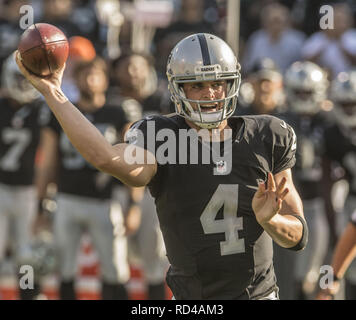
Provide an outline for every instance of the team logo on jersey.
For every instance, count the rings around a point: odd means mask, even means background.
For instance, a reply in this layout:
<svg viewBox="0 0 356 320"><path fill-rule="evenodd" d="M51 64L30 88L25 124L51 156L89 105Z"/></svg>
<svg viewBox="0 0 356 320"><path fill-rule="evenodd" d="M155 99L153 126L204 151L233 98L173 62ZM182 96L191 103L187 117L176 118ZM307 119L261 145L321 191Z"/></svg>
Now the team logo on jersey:
<svg viewBox="0 0 356 320"><path fill-rule="evenodd" d="M221 175L226 173L227 171L227 162L225 160L221 160L217 162L215 162L215 169L217 174L221 174Z"/></svg>
<svg viewBox="0 0 356 320"><path fill-rule="evenodd" d="M284 120L283 122L282 120L282 123L280 123L281 127L285 129L287 129L287 125Z"/></svg>

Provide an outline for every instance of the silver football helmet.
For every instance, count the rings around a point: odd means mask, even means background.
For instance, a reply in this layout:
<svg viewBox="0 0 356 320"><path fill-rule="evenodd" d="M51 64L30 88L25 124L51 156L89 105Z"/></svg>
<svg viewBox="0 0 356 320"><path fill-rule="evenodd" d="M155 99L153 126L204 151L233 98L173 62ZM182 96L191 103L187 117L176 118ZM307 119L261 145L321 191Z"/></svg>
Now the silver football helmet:
<svg viewBox="0 0 356 320"><path fill-rule="evenodd" d="M217 36L205 33L201 33L188 36L179 42L172 51L168 59L167 68L168 87L170 91L172 100L175 103L176 113L191 121L200 127L209 129L215 128L223 121L232 115L235 110L241 81L240 66L234 53L230 47L221 39ZM220 81L227 80L227 89L226 98L207 101L208 100L196 100L188 99L183 91L182 84L185 83L209 81ZM203 112L201 105L221 104L223 106L218 111ZM194 110L192 103L197 106Z"/></svg>
<svg viewBox="0 0 356 320"><path fill-rule="evenodd" d="M300 114L314 114L320 110L321 104L326 98L327 96L328 81L326 72L317 65L308 61L303 62L297 61L288 68L286 72L284 81L286 97L291 110Z"/></svg>
<svg viewBox="0 0 356 320"><path fill-rule="evenodd" d="M5 94L22 104L30 103L32 101L40 97L40 94L22 74L19 69L15 61L15 57L13 52L4 62L2 68L1 85L4 90L5 88Z"/></svg>
<svg viewBox="0 0 356 320"><path fill-rule="evenodd" d="M330 92L330 98L334 104L334 112L336 120L342 125L348 127L356 127L356 70L346 72L341 72L332 82Z"/></svg>

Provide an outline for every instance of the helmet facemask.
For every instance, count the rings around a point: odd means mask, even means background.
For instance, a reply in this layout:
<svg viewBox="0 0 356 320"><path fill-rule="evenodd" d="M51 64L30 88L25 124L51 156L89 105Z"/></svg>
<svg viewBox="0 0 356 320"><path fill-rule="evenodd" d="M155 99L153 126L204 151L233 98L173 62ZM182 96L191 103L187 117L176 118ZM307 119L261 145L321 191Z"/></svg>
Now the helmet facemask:
<svg viewBox="0 0 356 320"><path fill-rule="evenodd" d="M333 113L334 113L336 121L342 126L352 128L356 128L356 71L351 71L347 72L341 72L333 81L331 87L330 94L330 98L334 103Z"/></svg>
<svg viewBox="0 0 356 320"><path fill-rule="evenodd" d="M321 105L326 98L326 93L328 85L326 74L319 66L309 61L303 62L297 61L286 71L285 80L285 85L287 100L293 112L300 114L308 114L312 115L320 111Z"/></svg>
<svg viewBox="0 0 356 320"><path fill-rule="evenodd" d="M288 100L291 107L294 112L300 114L311 114L311 115L316 113L320 110L321 104L325 99L325 91L323 90L301 88L303 89L293 88L287 88L287 94Z"/></svg>
<svg viewBox="0 0 356 320"><path fill-rule="evenodd" d="M210 129L218 127L221 122L233 115L236 108L237 99L240 83L240 78L235 80L228 80L227 83L226 97L221 99L207 100L200 100L188 99L183 89L183 83L177 83L173 84L173 90L172 95L174 99L177 114L181 115L190 121L202 128ZM216 111L204 111L203 105L215 105Z"/></svg>
<svg viewBox="0 0 356 320"><path fill-rule="evenodd" d="M5 90L7 96L21 104L27 104L40 97L39 93L32 85L21 73L15 61L14 54L12 54L4 61L1 81L1 85Z"/></svg>

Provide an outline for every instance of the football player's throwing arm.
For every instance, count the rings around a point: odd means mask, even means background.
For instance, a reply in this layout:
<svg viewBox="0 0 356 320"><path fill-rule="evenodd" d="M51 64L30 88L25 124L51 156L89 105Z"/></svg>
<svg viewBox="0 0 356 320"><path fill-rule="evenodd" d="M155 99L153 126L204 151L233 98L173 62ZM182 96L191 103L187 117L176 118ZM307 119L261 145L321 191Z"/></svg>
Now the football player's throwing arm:
<svg viewBox="0 0 356 320"><path fill-rule="evenodd" d="M48 105L56 117L72 144L82 155L86 160L98 169L111 175L117 178L125 184L137 187L147 185L157 171L157 165L153 155L148 151L144 150L145 164L128 164L124 159L125 148L129 146L125 143L112 146L102 135L65 96L61 89L61 83L65 66L61 69L49 76L44 78L37 77L26 70L22 63L20 54L16 51L16 61L21 72L44 97Z"/></svg>

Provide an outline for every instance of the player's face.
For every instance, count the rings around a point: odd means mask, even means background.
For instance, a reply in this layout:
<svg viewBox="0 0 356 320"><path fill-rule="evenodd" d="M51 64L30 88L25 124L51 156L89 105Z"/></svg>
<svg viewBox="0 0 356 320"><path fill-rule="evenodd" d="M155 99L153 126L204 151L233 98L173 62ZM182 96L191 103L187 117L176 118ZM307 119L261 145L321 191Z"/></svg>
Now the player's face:
<svg viewBox="0 0 356 320"><path fill-rule="evenodd" d="M145 86L145 84L149 76L150 69L148 63L144 57L137 55L133 55L125 60L124 62L119 65L116 71L117 76L121 87L126 87L129 89L138 90Z"/></svg>
<svg viewBox="0 0 356 320"><path fill-rule="evenodd" d="M255 103L258 107L260 105L264 107L264 109L272 110L276 107L278 102L277 98L280 91L282 87L282 83L279 81L273 81L269 79L257 79L251 83L253 83L253 85L255 93Z"/></svg>
<svg viewBox="0 0 356 320"><path fill-rule="evenodd" d="M206 81L202 82L183 83L183 89L187 98L194 100L207 100L205 101L223 99L226 97L227 84L226 81ZM213 112L219 110L223 108L223 101L218 103L204 104L200 104L201 112ZM198 111L198 105L195 103L191 103L192 107L195 111Z"/></svg>
<svg viewBox="0 0 356 320"><path fill-rule="evenodd" d="M88 94L104 93L107 89L108 85L107 77L103 69L99 67L94 66L83 70L79 76L78 81L78 86L81 92L84 92Z"/></svg>

